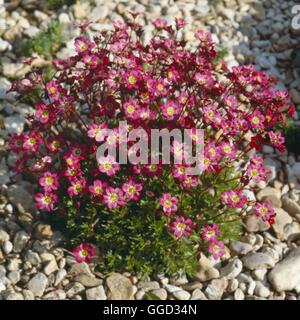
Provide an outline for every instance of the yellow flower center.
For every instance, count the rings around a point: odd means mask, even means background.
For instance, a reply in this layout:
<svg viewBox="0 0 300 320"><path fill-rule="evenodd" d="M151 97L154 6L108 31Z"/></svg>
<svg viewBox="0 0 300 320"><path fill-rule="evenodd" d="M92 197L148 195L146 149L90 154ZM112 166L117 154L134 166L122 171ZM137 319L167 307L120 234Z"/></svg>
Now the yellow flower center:
<svg viewBox="0 0 300 320"><path fill-rule="evenodd" d="M180 231L184 231L186 227L187 226L183 223L179 223L177 226L177 229Z"/></svg>
<svg viewBox="0 0 300 320"><path fill-rule="evenodd" d="M129 83L133 85L133 83L134 85L137 81L136 77L132 76L129 76L128 79Z"/></svg>
<svg viewBox="0 0 300 320"><path fill-rule="evenodd" d="M174 115L174 108L172 107L168 107L167 110L167 114L171 116Z"/></svg>
<svg viewBox="0 0 300 320"><path fill-rule="evenodd" d="M115 193L111 193L109 196L109 200L112 202L116 202L118 199L118 195Z"/></svg>
<svg viewBox="0 0 300 320"><path fill-rule="evenodd" d="M105 163L103 166L105 170L110 170L112 167L111 163Z"/></svg>
<svg viewBox="0 0 300 320"><path fill-rule="evenodd" d="M135 109L135 107L134 106L130 104L130 105L127 106L127 112L130 114L134 113Z"/></svg>
<svg viewBox="0 0 300 320"><path fill-rule="evenodd" d="M48 185L52 185L54 181L55 180L51 177L47 177L45 180L46 184Z"/></svg>
<svg viewBox="0 0 300 320"><path fill-rule="evenodd" d="M136 189L135 186L131 186L128 188L128 192L130 195L134 195L136 193Z"/></svg>

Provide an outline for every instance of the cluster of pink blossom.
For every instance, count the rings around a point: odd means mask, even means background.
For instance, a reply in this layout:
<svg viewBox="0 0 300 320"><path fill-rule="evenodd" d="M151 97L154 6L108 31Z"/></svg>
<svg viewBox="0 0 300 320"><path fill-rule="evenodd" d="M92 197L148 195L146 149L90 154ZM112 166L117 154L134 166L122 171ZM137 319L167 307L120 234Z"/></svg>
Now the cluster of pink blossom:
<svg viewBox="0 0 300 320"><path fill-rule="evenodd" d="M236 177L237 188L224 191L218 200L221 210L236 208L243 212L250 204L242 190L252 182L257 183L266 179L268 172L261 157L255 155L249 159L249 151L254 148L259 151L263 144L269 143L280 151L284 150L284 139L279 131L272 129L278 122L285 123L285 117L293 114L293 106L289 104L288 95L284 92L274 89L275 80L252 66L238 66L229 70L224 63L215 64L216 51L210 34L202 30L196 31L197 50L189 50L177 31L185 26L184 20L176 19L175 27L162 19L154 20L156 34L149 44L143 45L141 38L143 31L134 14L134 20L126 24L118 21L113 22L115 30L111 33L103 32L92 40L83 35L75 40L76 54L66 59L53 61L57 72L54 78L44 85L40 74L35 70L13 84L12 89L22 94L43 89L39 100L36 104L34 117L29 118L30 126L26 133L12 135L9 143L10 149L21 155L14 168L19 172L30 172L36 175L43 190L36 194L36 204L39 209L47 211L62 210L62 198L67 196L75 201L78 212L84 211L86 200L102 210L121 210L134 202L137 206L148 201L156 201L157 215L166 221L166 227L174 236L175 240L190 236L194 231L210 244L209 250L215 258L224 252L222 243L217 238L219 230L217 225L206 225L202 217L208 214L205 207L198 208L196 198L208 192L220 176L237 162L242 162ZM121 143L121 136L118 131L119 120L128 122L128 132L134 128L152 129L195 128L203 129L205 133L204 148L204 171L199 177L186 174L188 164L119 164L115 157L104 157L99 163L96 159L97 148L104 142L112 145ZM256 203L256 214L271 224L274 220L274 212L268 203ZM90 248L83 244L75 251L79 261L90 255ZM183 152L183 145L174 143L172 149L174 156ZM135 152L134 142L128 144L128 153ZM113 130L114 134L106 135L106 129ZM226 178L221 181L224 186L227 182Z"/></svg>

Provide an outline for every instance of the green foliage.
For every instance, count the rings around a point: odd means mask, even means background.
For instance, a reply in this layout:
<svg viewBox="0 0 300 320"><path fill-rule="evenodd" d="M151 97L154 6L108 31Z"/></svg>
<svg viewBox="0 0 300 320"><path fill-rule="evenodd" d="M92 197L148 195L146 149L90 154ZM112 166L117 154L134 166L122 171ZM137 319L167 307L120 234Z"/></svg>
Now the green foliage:
<svg viewBox="0 0 300 320"><path fill-rule="evenodd" d="M70 197L64 197L64 206L67 211L63 213L66 224L66 229L70 243L70 249L84 242L93 243L100 249L102 260L99 267L102 272L125 271L146 275L163 272L169 275L179 271L191 275L196 272L199 250L199 246L204 249L205 245L196 232L189 237L183 237L177 240L168 230L169 217L164 217L158 207L157 201L149 199L142 200L138 205L134 203L130 206L109 211L105 205L101 204L96 206L87 198L79 205L84 210L78 210ZM220 196L223 191L237 187L238 177L229 167L217 176L207 177L206 188L203 192L203 185L197 192L190 194L181 193L180 189L171 175L165 172L165 185L161 186L154 179L148 187L162 192L173 187L173 191L181 200L181 207L186 215L190 217L200 225L211 223L220 223L222 234L222 240L233 239L239 235L241 223L237 218L236 210L232 209L223 210L220 206ZM210 187L214 188L214 195L210 191Z"/></svg>
<svg viewBox="0 0 300 320"><path fill-rule="evenodd" d="M53 22L50 24L34 37L31 39L24 41L21 50L22 55L30 56L34 53L41 55L48 59L52 59L52 57L62 46L65 40L65 36L63 34L63 29L61 25L57 22Z"/></svg>
<svg viewBox="0 0 300 320"><path fill-rule="evenodd" d="M295 153L296 155L300 155L300 128L298 127L292 127L294 126L287 128L283 131L286 141L286 146L289 151Z"/></svg>
<svg viewBox="0 0 300 320"><path fill-rule="evenodd" d="M228 48L222 47L220 47L219 49L218 47L217 54L214 60L215 60L215 63L219 63L222 60L227 56L228 56L229 52Z"/></svg>
<svg viewBox="0 0 300 320"><path fill-rule="evenodd" d="M69 6L75 3L77 1L73 0L44 0L43 3L46 8L50 10L57 10L64 6L64 5Z"/></svg>

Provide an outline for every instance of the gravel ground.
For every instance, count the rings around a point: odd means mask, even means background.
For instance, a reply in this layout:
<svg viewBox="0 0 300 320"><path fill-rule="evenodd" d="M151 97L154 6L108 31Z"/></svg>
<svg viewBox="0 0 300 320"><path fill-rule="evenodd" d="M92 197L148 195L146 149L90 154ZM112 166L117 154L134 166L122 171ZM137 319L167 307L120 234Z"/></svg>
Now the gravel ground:
<svg viewBox="0 0 300 320"><path fill-rule="evenodd" d="M176 275L169 278L159 275L150 279L143 279L127 274L113 274L108 277L96 272L93 264L76 264L71 254L61 246L63 235L42 222L33 202L34 185L11 172L11 168L15 161L15 157L7 148L8 133L22 132L26 121L24 116L32 107L16 102L14 95L5 93L13 79L28 72L27 67L18 62L17 54L20 44L20 39L33 37L42 28L51 21L58 21L64 25L64 31L69 39L66 46L55 54L62 59L74 51L72 40L77 34L72 27L74 20L88 19L94 22L89 31L92 35L100 30L109 29L111 19L124 19L130 10L144 12L143 22L146 26L145 41L151 36L152 28L149 24L150 20L163 16L172 21L175 17L184 17L189 23L184 35L187 40L191 40L196 29L203 27L212 32L214 39L220 48L228 48L230 53L225 59L230 67L242 63L253 63L263 70L270 72L279 79L278 87L289 91L298 111L300 111L299 73L300 59L300 31L291 27L292 16L291 11L296 1L274 0L255 1L251 0L198 1L190 0L170 1L166 0L114 1L97 0L92 2L82 1L54 12L38 6L39 0L15 0L5 4L0 0L0 196L0 300L27 300L40 299L47 300L70 299L78 300L129 299L149 299L149 291L162 299L184 300L229 299L239 300L250 299L277 299L300 300L300 158L288 153L278 154L269 146L264 146L263 151L267 167L272 171L268 184L260 184L250 196L259 200L270 199L277 211L277 222L270 228L251 214L246 218L244 232L240 239L227 244L225 256L219 262L201 255L198 271L193 279ZM48 62L40 56L36 63L42 65ZM295 123L299 125L299 118L296 112Z"/></svg>

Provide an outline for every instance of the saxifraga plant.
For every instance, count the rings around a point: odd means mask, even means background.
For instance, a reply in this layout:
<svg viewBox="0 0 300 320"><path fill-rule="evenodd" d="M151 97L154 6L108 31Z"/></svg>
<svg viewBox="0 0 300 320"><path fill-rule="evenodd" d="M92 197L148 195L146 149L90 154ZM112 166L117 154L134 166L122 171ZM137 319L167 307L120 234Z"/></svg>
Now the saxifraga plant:
<svg viewBox="0 0 300 320"><path fill-rule="evenodd" d="M263 158L249 151L258 150L267 142L279 150L284 150L284 137L273 127L279 123L285 123L285 115L293 115L293 106L288 104L288 93L274 89L274 79L251 66L238 66L229 70L224 63L215 63L216 51L210 34L202 30L195 32L196 50L189 50L176 31L185 26L185 20L177 19L174 26L162 19L156 19L153 23L157 31L149 44L142 42L143 29L133 13L133 21L126 23L115 21L113 32L103 32L92 40L83 34L75 42L77 54L67 59L53 61L57 71L52 80L45 83L43 77L34 71L14 83L11 90L23 95L34 91L40 93L33 117L29 117L30 129L20 135L13 134L8 146L21 156L14 167L17 172L29 172L35 176L40 186L36 196L36 207L64 223L77 261L91 262L96 254L100 259L99 266L104 272L121 270L148 274L162 272L169 274L180 270L189 274L194 273L200 252L208 253L218 260L224 253L224 242L239 233L242 218L251 211L272 225L276 215L269 201L255 202L247 197L245 190L252 190L256 183L266 180L269 172L264 166ZM190 129L194 147L199 142L193 130L201 128L204 132L204 155L203 172L198 176L187 175L189 164L119 164L117 158L111 157L96 158L96 150L104 143L120 147L124 142L119 131L119 121L127 120L127 134L140 127L149 133L150 129ZM183 154L183 144L173 141L172 156ZM128 143L128 153L137 152L135 140ZM88 23L84 22L79 26L84 34Z"/></svg>

